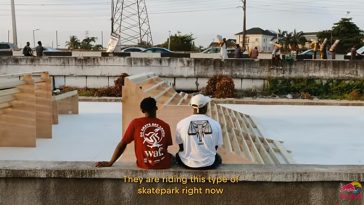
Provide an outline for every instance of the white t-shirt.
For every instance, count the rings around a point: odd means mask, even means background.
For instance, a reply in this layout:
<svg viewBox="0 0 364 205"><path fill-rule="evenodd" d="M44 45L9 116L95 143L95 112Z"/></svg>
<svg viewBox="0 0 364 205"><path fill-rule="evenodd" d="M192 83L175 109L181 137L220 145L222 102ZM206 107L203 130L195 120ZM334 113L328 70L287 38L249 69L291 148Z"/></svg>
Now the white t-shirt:
<svg viewBox="0 0 364 205"><path fill-rule="evenodd" d="M204 167L209 166L213 164L215 160L216 150L215 146L220 146L223 144L221 127L219 123L211 118L205 115L201 114L194 114L182 120L177 124L176 133L176 144L183 144L184 151L178 153L181 160L184 164L188 166L193 168Z"/></svg>
<svg viewBox="0 0 364 205"><path fill-rule="evenodd" d="M225 43L221 46L220 51L220 56L222 59L223 60L228 58L227 50L226 47L226 43Z"/></svg>

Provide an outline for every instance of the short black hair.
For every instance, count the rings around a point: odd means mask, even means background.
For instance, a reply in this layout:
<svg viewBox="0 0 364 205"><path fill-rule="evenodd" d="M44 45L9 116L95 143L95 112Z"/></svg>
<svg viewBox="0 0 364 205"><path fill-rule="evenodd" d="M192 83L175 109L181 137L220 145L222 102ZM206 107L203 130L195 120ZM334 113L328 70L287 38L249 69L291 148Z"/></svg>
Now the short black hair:
<svg viewBox="0 0 364 205"><path fill-rule="evenodd" d="M141 102L140 105L140 109L141 109L143 113L151 113L156 111L157 109L156 101L155 99L151 97L146 97L148 98L144 98Z"/></svg>

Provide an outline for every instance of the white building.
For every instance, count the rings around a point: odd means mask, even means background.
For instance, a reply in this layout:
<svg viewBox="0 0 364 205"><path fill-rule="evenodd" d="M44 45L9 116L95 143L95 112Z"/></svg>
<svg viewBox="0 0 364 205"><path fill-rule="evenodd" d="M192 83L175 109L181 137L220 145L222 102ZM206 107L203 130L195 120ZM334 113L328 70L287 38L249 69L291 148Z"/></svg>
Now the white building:
<svg viewBox="0 0 364 205"><path fill-rule="evenodd" d="M246 36L245 47L249 50L255 47L257 47L260 52L272 52L273 50L273 46L272 39L277 35L271 31L262 29L257 27L255 27L246 31ZM240 44L243 48L242 41L243 43L243 31L239 33L235 34L236 38L236 42Z"/></svg>

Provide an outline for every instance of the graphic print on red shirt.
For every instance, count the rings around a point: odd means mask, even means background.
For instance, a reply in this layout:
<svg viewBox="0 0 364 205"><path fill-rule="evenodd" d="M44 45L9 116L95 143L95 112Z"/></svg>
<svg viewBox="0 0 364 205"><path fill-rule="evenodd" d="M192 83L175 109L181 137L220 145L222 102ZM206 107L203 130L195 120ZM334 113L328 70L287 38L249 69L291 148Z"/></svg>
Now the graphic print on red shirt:
<svg viewBox="0 0 364 205"><path fill-rule="evenodd" d="M172 145L172 141L170 129L169 125L163 121L157 118L149 118L145 117L133 120L129 125L126 131L122 140L124 143L128 144L134 140L135 142L135 154L137 158L137 163L138 167L142 168L151 169L161 169L170 168L171 164L171 156L167 151L168 146Z"/></svg>

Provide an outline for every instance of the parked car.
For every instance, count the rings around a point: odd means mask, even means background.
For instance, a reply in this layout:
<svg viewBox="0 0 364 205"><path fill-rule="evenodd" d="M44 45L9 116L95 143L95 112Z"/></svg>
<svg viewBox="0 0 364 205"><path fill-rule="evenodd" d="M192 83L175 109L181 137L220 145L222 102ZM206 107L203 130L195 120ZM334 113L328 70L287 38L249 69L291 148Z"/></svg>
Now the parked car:
<svg viewBox="0 0 364 205"><path fill-rule="evenodd" d="M142 52L147 49L139 47L126 47L128 48L124 48L120 51L125 53L138 52Z"/></svg>
<svg viewBox="0 0 364 205"><path fill-rule="evenodd" d="M307 50L297 55L296 58L297 60L312 59L313 59L314 51L315 50L310 49L308 50ZM319 52L317 52L316 55L319 55Z"/></svg>
<svg viewBox="0 0 364 205"><path fill-rule="evenodd" d="M0 42L0 51L10 51L17 50L17 48L14 44L6 42Z"/></svg>
<svg viewBox="0 0 364 205"><path fill-rule="evenodd" d="M168 54L172 54L173 52L168 49L164 48L156 47L151 47L153 48L149 48L143 51L145 53L155 53Z"/></svg>
<svg viewBox="0 0 364 205"><path fill-rule="evenodd" d="M364 59L364 46L362 46L362 47L356 50L357 56L356 54L356 59ZM344 59L351 59L351 52L348 52L345 56L344 54Z"/></svg>
<svg viewBox="0 0 364 205"><path fill-rule="evenodd" d="M16 46L14 44L6 42L0 42L0 56L11 56L13 55L13 51L18 50Z"/></svg>
<svg viewBox="0 0 364 205"><path fill-rule="evenodd" d="M220 53L221 47L211 47L207 49L200 53L209 54L216 54ZM229 58L233 58L234 56L235 49L233 48L227 48L227 53Z"/></svg>

